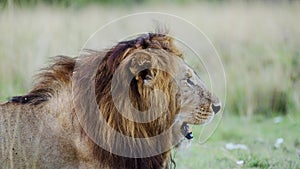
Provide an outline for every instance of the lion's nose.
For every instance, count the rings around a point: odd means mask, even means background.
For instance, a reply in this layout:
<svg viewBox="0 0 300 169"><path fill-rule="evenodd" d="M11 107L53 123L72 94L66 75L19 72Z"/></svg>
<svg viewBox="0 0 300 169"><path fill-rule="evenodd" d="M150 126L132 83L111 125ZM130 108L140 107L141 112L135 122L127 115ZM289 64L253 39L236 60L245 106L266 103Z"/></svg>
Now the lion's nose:
<svg viewBox="0 0 300 169"><path fill-rule="evenodd" d="M212 104L212 108L215 114L219 112L221 108L221 105L220 104L214 105L216 104Z"/></svg>

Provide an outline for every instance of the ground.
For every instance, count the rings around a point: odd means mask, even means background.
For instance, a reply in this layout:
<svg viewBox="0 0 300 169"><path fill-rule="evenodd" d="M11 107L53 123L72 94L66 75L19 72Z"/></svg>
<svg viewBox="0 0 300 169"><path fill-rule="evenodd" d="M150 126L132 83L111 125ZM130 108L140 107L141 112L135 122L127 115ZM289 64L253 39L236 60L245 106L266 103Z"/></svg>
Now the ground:
<svg viewBox="0 0 300 169"><path fill-rule="evenodd" d="M197 137L201 128L194 127L195 139L190 148L176 152L176 159L178 168L182 169L213 168L231 169L236 168L254 168L265 169L269 168L276 169L284 169L282 168L296 169L300 169L300 135L295 133L300 133L300 127L299 122L295 119L300 119L298 114L297 116L293 115L272 117L260 117L250 120L242 117L238 117L225 114L219 126L211 138L205 144L197 144ZM234 149L232 150L225 148L228 143L247 145L247 149ZM275 146L276 140L283 137L283 142L277 149ZM239 160L242 164L237 164Z"/></svg>

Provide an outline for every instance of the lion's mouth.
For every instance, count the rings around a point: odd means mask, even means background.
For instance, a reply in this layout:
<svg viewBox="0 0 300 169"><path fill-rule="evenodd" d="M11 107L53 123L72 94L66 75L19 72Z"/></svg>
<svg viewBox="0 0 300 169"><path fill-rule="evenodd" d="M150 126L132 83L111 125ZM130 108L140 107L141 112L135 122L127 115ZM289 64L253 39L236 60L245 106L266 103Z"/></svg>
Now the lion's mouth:
<svg viewBox="0 0 300 169"><path fill-rule="evenodd" d="M191 139L193 139L193 136L192 131L187 123L183 123L181 127L182 134L186 137L184 138L186 138L190 140Z"/></svg>

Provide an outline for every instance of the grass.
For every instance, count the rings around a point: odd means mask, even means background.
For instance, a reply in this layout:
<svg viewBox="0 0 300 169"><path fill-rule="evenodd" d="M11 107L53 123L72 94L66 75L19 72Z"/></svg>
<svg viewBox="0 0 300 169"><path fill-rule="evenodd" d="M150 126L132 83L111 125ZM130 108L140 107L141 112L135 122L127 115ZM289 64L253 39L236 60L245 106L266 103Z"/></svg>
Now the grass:
<svg viewBox="0 0 300 169"><path fill-rule="evenodd" d="M204 144L197 144L197 137L202 129L194 127L196 138L191 148L176 153L177 168L183 169L208 168L300 168L299 160L300 142L299 134L300 130L300 53L299 49L300 39L300 23L296 20L300 15L300 3L264 3L254 2L252 3L222 3L218 4L202 3L186 3L181 5L163 4L153 4L149 6L140 5L123 7L95 6L89 6L78 9L39 5L35 7L26 8L10 7L0 11L0 102L6 101L8 97L24 94L31 88L34 74L47 63L49 57L61 54L76 56L84 43L93 32L106 23L111 20L129 13L148 11L155 11L172 13L187 19L200 28L212 41L221 56L227 74L227 98L224 117L220 125L209 141ZM249 150L225 150L225 145L231 142L237 144L246 144ZM280 148L273 148L277 138L283 138L284 142ZM274 123L274 117L281 116L283 119L281 123ZM108 34L100 38L109 39L112 35ZM122 27L119 31L127 32L127 27ZM240 160L244 161L243 166L235 163ZM119 39L111 39L112 43Z"/></svg>
<svg viewBox="0 0 300 169"><path fill-rule="evenodd" d="M299 121L293 119L299 119L299 115L295 116L284 116L281 123L275 123L273 117L268 119L260 117L249 120L248 119L225 114L225 116L222 120L220 125L212 137L204 144L197 144L199 138L197 138L199 130L202 130L198 127L194 127L195 138L190 148L176 152L176 159L178 168L183 169L210 168L221 168L225 169L240 168L265 168L280 169L284 168L295 169L300 169L299 153L300 147L299 141L300 137L295 133L299 133L300 129ZM247 150L238 149L236 150L229 150L224 147L229 143L242 144L248 146ZM274 145L278 138L282 138L285 140L279 148L275 148ZM238 165L236 161L243 161L244 165Z"/></svg>

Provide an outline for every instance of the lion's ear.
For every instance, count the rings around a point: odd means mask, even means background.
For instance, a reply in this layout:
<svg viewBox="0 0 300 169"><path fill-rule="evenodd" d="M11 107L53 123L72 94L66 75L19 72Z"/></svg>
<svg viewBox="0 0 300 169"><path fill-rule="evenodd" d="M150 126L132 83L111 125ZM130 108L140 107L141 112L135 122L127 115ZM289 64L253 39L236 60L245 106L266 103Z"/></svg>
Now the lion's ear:
<svg viewBox="0 0 300 169"><path fill-rule="evenodd" d="M153 61L151 55L148 54L143 52L138 52L134 54L133 53L132 57L129 69L130 69L131 73L135 76L136 80L142 80L145 85L151 85L154 76L154 72L152 70Z"/></svg>

